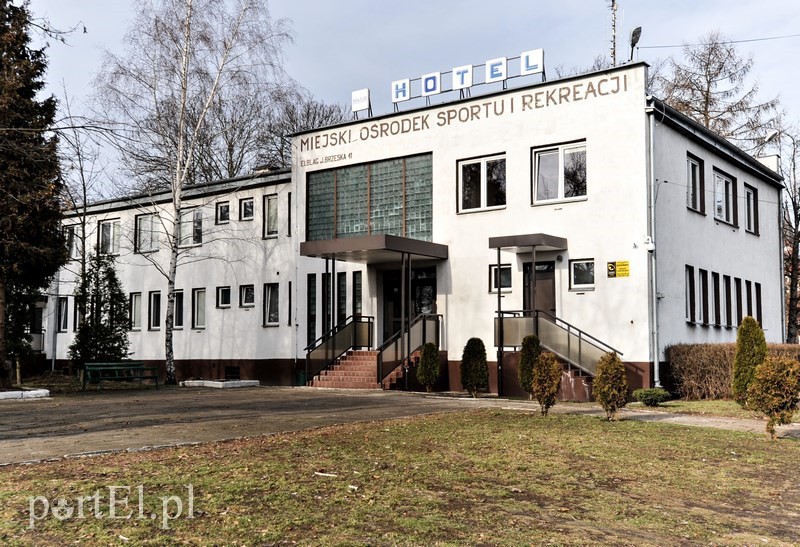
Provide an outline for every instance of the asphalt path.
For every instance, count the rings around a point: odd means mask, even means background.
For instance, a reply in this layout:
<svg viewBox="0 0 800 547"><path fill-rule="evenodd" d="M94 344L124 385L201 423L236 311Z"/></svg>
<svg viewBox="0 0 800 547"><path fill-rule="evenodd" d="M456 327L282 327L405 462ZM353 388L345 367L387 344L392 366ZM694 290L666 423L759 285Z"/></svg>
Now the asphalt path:
<svg viewBox="0 0 800 547"><path fill-rule="evenodd" d="M490 407L532 412L539 410L535 402L484 397L476 399L461 397L385 391L266 387L233 389L175 388L84 392L42 399L0 400L0 465L29 462L125 450L142 450L300 430L335 424L389 419L441 412ZM637 410L621 412L620 418L694 426L711 427L764 434L764 421L719 418ZM551 411L602 416L602 411L595 405L559 403ZM800 438L800 423L778 428L779 436Z"/></svg>

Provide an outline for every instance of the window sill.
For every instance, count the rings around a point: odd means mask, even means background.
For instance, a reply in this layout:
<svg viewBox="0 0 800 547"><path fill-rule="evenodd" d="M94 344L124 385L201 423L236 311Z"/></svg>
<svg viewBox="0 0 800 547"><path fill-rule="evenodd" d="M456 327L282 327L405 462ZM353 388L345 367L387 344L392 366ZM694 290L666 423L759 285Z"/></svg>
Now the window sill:
<svg viewBox="0 0 800 547"><path fill-rule="evenodd" d="M151 249L149 250L139 250L135 251L135 254L143 255L158 252L159 249Z"/></svg>
<svg viewBox="0 0 800 547"><path fill-rule="evenodd" d="M758 231L749 230L745 229L746 233L750 234L759 238L760 234Z"/></svg>
<svg viewBox="0 0 800 547"><path fill-rule="evenodd" d="M501 289L500 292L501 295L510 294L513 292L511 288L507 288L509 289ZM493 295L497 295L499 291L495 290L491 290L487 293Z"/></svg>
<svg viewBox="0 0 800 547"><path fill-rule="evenodd" d="M218 305L214 307L217 309L228 309L232 306L230 305Z"/></svg>
<svg viewBox="0 0 800 547"><path fill-rule="evenodd" d="M239 308L245 308L249 309L250 308L254 308L255 306L254 302L253 304L243 304L239 305Z"/></svg>
<svg viewBox="0 0 800 547"><path fill-rule="evenodd" d="M570 287L569 292L576 293L591 292L595 291L595 287L593 286L591 287L577 287L571 288Z"/></svg>
<svg viewBox="0 0 800 547"><path fill-rule="evenodd" d="M191 330L193 330L197 332L201 332L205 330L206 327L204 326L193 326Z"/></svg>
<svg viewBox="0 0 800 547"><path fill-rule="evenodd" d="M695 213L704 217L708 214L704 211L697 209L691 207L687 205L687 207L686 207L688 211Z"/></svg>
<svg viewBox="0 0 800 547"><path fill-rule="evenodd" d="M278 238L278 234L269 234L267 235L262 236L263 241L264 240L273 240Z"/></svg>
<svg viewBox="0 0 800 547"><path fill-rule="evenodd" d="M161 330L160 327L157 327L153 328L147 328L148 332L157 332Z"/></svg>
<svg viewBox="0 0 800 547"><path fill-rule="evenodd" d="M251 217L247 218L239 218L240 223L241 222L245 222L252 221L254 220L254 217Z"/></svg>
<svg viewBox="0 0 800 547"><path fill-rule="evenodd" d="M739 229L739 226L735 224L719 218L718 217L714 217L715 223L725 225L737 230Z"/></svg>
<svg viewBox="0 0 800 547"><path fill-rule="evenodd" d="M202 241L201 243L185 244L178 245L179 250L180 249L186 249L190 248L201 247L202 245Z"/></svg>
<svg viewBox="0 0 800 547"><path fill-rule="evenodd" d="M507 205L503 205L499 206L487 207L478 208L462 209L458 211L459 215L485 212L498 211L506 209Z"/></svg>
<svg viewBox="0 0 800 547"><path fill-rule="evenodd" d="M546 206L551 205L555 205L567 203L581 202L588 201L588 196L580 196L582 197L566 198L560 198L549 200L539 200L535 201L530 205L533 207Z"/></svg>
<svg viewBox="0 0 800 547"><path fill-rule="evenodd" d="M222 225L229 224L230 222L230 220L226 220L224 221L215 221L215 225Z"/></svg>
<svg viewBox="0 0 800 547"><path fill-rule="evenodd" d="M132 332L141 332L141 327L133 327L129 329L131 333Z"/></svg>
<svg viewBox="0 0 800 547"><path fill-rule="evenodd" d="M278 323L271 323L269 324L265 324L261 326L264 328L275 328L280 326L280 324Z"/></svg>

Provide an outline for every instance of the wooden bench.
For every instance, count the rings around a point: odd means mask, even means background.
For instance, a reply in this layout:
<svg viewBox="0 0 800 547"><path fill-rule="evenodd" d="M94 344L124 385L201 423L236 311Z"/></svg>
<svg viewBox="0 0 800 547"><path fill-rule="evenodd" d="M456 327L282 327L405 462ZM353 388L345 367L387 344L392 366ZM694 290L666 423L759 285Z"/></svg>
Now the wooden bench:
<svg viewBox="0 0 800 547"><path fill-rule="evenodd" d="M85 392L87 382L98 383L102 381L130 381L137 380L141 383L142 380L154 380L156 388L158 390L158 367L146 367L143 362L137 361L123 361L119 362L99 363L85 363L83 371L83 377L82 388Z"/></svg>

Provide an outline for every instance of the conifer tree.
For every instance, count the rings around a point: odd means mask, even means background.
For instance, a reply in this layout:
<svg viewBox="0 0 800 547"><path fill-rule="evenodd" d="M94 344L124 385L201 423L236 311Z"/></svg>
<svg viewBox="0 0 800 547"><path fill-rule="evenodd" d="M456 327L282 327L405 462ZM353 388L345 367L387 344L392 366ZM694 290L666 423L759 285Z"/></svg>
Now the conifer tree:
<svg viewBox="0 0 800 547"><path fill-rule="evenodd" d="M9 359L20 346L19 336L24 336L16 319L14 325L9 324L9 310L19 309L22 302L47 286L52 276L66 258L66 250L60 228L61 213L59 199L61 190L56 136L51 132L56 112L56 102L53 97L37 98L44 85L43 79L47 64L44 49L31 49L29 2L17 6L10 0L0 0L0 366L10 367ZM0 383L5 375L0 374Z"/></svg>

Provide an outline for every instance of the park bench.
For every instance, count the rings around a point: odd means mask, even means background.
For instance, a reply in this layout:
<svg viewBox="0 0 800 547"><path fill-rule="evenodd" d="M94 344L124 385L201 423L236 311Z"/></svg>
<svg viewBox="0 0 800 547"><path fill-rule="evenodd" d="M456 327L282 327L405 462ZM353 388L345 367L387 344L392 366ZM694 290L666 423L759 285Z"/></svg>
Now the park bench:
<svg viewBox="0 0 800 547"><path fill-rule="evenodd" d="M154 380L156 388L158 388L158 367L146 367L143 362L138 361L104 362L86 363L84 366L82 388L85 391L87 383L98 383L102 381L130 381L137 380L141 383L142 380Z"/></svg>

